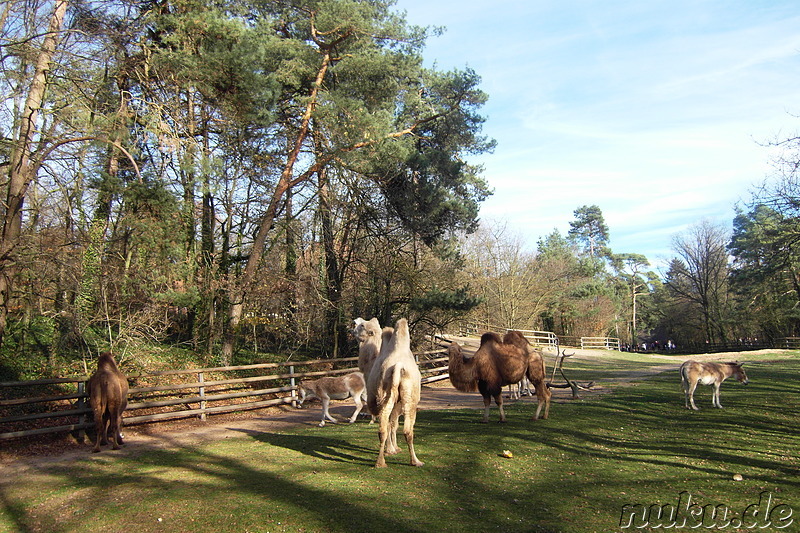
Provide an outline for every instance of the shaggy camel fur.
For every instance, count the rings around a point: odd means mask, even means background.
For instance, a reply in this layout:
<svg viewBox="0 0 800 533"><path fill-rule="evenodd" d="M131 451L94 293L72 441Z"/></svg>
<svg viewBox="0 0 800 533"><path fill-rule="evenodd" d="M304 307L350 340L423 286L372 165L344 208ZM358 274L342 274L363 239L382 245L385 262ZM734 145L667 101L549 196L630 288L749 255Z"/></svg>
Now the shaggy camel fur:
<svg viewBox="0 0 800 533"><path fill-rule="evenodd" d="M97 369L88 380L87 385L89 396L89 402L93 412L96 434L96 440L92 452L99 452L101 443L106 444L110 435L113 449L118 450L123 442L121 432L123 413L127 406L128 383L126 378L119 370L115 360L110 352L104 352L99 355Z"/></svg>
<svg viewBox="0 0 800 533"><path fill-rule="evenodd" d="M410 336L407 319L399 319L393 328L383 329L381 350L373 365L367 382L368 405L370 412L379 419L379 440L380 446L376 467L386 467L385 454L393 455L399 452L396 442L396 433L398 429L400 414L404 416L404 433L410 456L410 465L421 466L425 464L416 457L414 446L414 427L421 390L421 375L410 347Z"/></svg>
<svg viewBox="0 0 800 533"><path fill-rule="evenodd" d="M450 381L456 389L465 392L479 391L484 399L485 410L482 422L488 423L492 397L500 409L500 422L506 422L502 397L502 386L516 384L526 377L535 388L538 401L538 407L533 419L537 420L543 407L543 418L548 418L551 394L546 384L546 372L544 360L541 354L535 350L520 332L510 331L502 338L496 333L486 333L482 336L480 347L472 357L464 357L461 346L456 343L451 344L448 351Z"/></svg>
<svg viewBox="0 0 800 533"><path fill-rule="evenodd" d="M356 420L363 407L362 396L366 396L366 386L364 376L361 372L355 372L340 376L327 376L314 380L301 380L298 384L298 391L300 398L298 408L308 399L319 398L322 403L322 419L319 426L324 428L326 419L334 423L338 422L329 413L330 399L341 400L352 397L356 406L355 410L349 420L350 424Z"/></svg>
<svg viewBox="0 0 800 533"><path fill-rule="evenodd" d="M370 371L375 360L378 356L380 352L382 340L382 329L377 318L373 318L367 321L360 317L353 320L354 325L352 333L358 342L359 346L359 351L358 368L367 378L370 374Z"/></svg>

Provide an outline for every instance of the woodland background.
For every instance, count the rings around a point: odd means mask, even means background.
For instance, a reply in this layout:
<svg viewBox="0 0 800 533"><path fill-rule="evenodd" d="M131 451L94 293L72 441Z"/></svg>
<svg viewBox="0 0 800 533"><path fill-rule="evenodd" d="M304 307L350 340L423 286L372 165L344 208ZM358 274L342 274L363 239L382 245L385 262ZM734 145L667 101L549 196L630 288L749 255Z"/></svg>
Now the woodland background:
<svg viewBox="0 0 800 533"><path fill-rule="evenodd" d="M383 325L408 316L417 338L471 321L511 328L552 331L562 336L614 336L629 344L671 340L680 347L796 336L800 322L798 138L779 139L774 177L756 187L751 202L741 206L732 226L702 219L673 241L674 256L665 271L657 273L643 254L614 252L601 209L595 205L576 206L569 233L541 236L532 252L499 221L479 221L480 204L491 192L482 168L469 160L494 148L494 141L482 135L484 93L479 75L470 70L441 71L423 66L424 40L437 29L410 26L388 0L10 0L0 5L0 115L0 225L0 380L59 374L109 346L146 365L145 353L176 349L194 361L225 364L248 362L266 352L343 356L353 350L346 333L352 318L377 316Z"/></svg>

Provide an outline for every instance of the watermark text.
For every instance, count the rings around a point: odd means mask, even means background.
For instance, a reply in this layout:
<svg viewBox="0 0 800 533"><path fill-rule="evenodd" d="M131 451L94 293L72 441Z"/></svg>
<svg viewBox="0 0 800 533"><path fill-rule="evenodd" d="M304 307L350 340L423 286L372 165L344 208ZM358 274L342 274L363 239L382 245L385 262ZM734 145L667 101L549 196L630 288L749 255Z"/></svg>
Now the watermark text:
<svg viewBox="0 0 800 533"><path fill-rule="evenodd" d="M670 529L693 528L718 529L761 529L769 527L780 529L790 526L794 521L793 510L789 505L773 501L772 494L765 491L760 494L758 503L749 504L743 511L737 513L724 504L712 504L700 505L692 501L692 495L685 491L680 493L676 503L656 504L627 504L623 506L619 525L621 529L661 528Z"/></svg>

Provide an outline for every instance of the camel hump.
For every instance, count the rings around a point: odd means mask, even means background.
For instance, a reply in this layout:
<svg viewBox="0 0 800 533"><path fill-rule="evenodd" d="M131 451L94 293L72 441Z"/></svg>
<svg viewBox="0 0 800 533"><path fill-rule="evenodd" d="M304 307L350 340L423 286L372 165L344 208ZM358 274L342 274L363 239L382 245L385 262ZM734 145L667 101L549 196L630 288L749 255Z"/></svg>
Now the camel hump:
<svg viewBox="0 0 800 533"><path fill-rule="evenodd" d="M531 344L526 337L519 331L511 330L506 333L502 341L507 344L513 344L517 346L525 346Z"/></svg>
<svg viewBox="0 0 800 533"><path fill-rule="evenodd" d="M501 337L497 333L491 332L487 332L482 335L480 345L482 346L488 342L492 342L501 343L502 341Z"/></svg>
<svg viewBox="0 0 800 533"><path fill-rule="evenodd" d="M395 327L394 336L393 338L397 346L398 345L406 344L406 343L410 344L410 335L407 318L401 318L396 322Z"/></svg>
<svg viewBox="0 0 800 533"><path fill-rule="evenodd" d="M448 355L451 356L457 357L462 355L462 347L456 342L452 342L448 348Z"/></svg>

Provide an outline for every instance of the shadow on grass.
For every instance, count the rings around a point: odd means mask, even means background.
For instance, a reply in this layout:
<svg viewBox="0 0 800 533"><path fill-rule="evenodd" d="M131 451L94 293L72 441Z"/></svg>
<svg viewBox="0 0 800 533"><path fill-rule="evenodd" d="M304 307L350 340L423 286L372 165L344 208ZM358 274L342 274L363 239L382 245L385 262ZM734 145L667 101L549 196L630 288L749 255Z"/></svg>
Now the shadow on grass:
<svg viewBox="0 0 800 533"><path fill-rule="evenodd" d="M295 451L315 458L333 461L362 464L371 466L375 462L364 458L377 454L377 450L370 449L356 445L341 438L306 434L301 437L291 434L272 433L253 430L235 429L259 442Z"/></svg>
<svg viewBox="0 0 800 533"><path fill-rule="evenodd" d="M121 452L90 455L68 466L42 466L36 473L36 483L22 490L11 483L0 484L0 502L12 531L84 531L90 523L99 530L174 531L317 531L354 533L364 531L615 531L621 506L645 495L669 500L681 490L716 490L721 497L734 499L740 493L777 487L790 495L799 485L796 453L798 408L794 368L758 367L748 387L723 384L723 410L686 411L676 375L656 377L604 395L552 406L549 420L532 421L536 401L507 404L508 423L500 424L494 407L490 424L481 424L482 412L469 409L419 412L415 429L417 452L426 465L420 469L407 466L407 449L400 431L400 452L384 471L372 467L377 454L377 428L364 423L327 428L297 428L283 433L241 430L247 437L189 447L176 441L167 449L129 446ZM742 471L746 481L732 488L730 473ZM515 452L511 461L497 456L505 447ZM153 521L164 513L164 524Z"/></svg>
<svg viewBox="0 0 800 533"><path fill-rule="evenodd" d="M148 450L144 453L107 455L104 461L96 461L94 456L69 468L46 467L41 472L70 487L74 496L69 498L70 512L65 513L62 506L54 509L32 508L6 492L6 486L0 486L0 498L6 515L12 517L16 531L85 531L88 523L102 530L120 530L134 528L140 532L161 530L188 531L186 515L211 505L206 516L198 516L192 531L348 531L408 531L421 533L426 530L415 528L412 521L394 515L388 510L375 508L368 499L355 500L349 492L342 494L327 487L317 489L296 481L291 473L281 474L262 469L229 453L213 453L205 447L186 447L172 450ZM360 463L365 469L371 462L370 451L334 438L268 434L250 435L262 443L282 447L334 462ZM121 497L130 499L123 506L128 517L116 518L110 513L119 512ZM152 516L142 517L141 502ZM163 499L164 508L152 501ZM345 450L362 452L354 455ZM155 516L164 520L155 523ZM316 472L304 472L305 477Z"/></svg>

